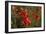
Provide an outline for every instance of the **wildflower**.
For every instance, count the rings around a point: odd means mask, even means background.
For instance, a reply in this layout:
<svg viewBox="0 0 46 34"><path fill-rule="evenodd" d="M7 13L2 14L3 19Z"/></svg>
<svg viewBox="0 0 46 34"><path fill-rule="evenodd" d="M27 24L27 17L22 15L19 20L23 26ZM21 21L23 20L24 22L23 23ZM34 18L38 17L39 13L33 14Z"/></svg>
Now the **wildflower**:
<svg viewBox="0 0 46 34"><path fill-rule="evenodd" d="M26 11L22 10L22 12L21 10L19 14L21 14L19 15L23 17L22 22L24 26L29 26L31 24L31 20L28 16L28 13Z"/></svg>
<svg viewBox="0 0 46 34"><path fill-rule="evenodd" d="M32 15L36 21L39 21L40 17L41 16L39 16L34 13L32 13Z"/></svg>

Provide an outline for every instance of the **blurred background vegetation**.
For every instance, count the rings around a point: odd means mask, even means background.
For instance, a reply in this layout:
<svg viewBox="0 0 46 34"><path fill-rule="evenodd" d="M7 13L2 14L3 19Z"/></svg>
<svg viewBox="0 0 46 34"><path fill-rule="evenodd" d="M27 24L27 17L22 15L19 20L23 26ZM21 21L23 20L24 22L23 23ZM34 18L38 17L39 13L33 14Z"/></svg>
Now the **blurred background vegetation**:
<svg viewBox="0 0 46 34"><path fill-rule="evenodd" d="M23 17L19 16L18 12L19 10L17 9L20 9L21 6L23 9L27 9L28 11L29 18L30 18L32 22L30 26L27 27L28 28L41 27L41 7L39 6L23 6L11 5L11 28L25 28L25 25L24 27L21 23L22 18ZM39 16L40 16L40 17L39 21L35 20L32 15L32 13L34 13Z"/></svg>

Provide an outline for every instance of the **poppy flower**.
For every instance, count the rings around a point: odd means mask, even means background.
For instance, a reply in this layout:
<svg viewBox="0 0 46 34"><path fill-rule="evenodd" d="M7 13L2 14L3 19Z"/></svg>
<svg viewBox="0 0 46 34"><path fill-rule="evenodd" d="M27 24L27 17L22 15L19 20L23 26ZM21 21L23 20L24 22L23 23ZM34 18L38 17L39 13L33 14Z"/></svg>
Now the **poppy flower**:
<svg viewBox="0 0 46 34"><path fill-rule="evenodd" d="M38 21L39 21L40 17L41 16L36 15L35 19Z"/></svg>
<svg viewBox="0 0 46 34"><path fill-rule="evenodd" d="M26 25L27 26L31 24L31 19L30 21L29 17L25 17L23 20L25 26Z"/></svg>
<svg viewBox="0 0 46 34"><path fill-rule="evenodd" d="M40 18L40 16L39 16L34 13L32 15L37 22Z"/></svg>
<svg viewBox="0 0 46 34"><path fill-rule="evenodd" d="M22 22L23 20L23 25L26 26L27 26L32 23L31 22L31 21L28 16L27 12L23 11L21 11L20 13L20 17L21 15L23 17Z"/></svg>
<svg viewBox="0 0 46 34"><path fill-rule="evenodd" d="M23 11L22 10L19 14L20 16L25 17L25 12Z"/></svg>

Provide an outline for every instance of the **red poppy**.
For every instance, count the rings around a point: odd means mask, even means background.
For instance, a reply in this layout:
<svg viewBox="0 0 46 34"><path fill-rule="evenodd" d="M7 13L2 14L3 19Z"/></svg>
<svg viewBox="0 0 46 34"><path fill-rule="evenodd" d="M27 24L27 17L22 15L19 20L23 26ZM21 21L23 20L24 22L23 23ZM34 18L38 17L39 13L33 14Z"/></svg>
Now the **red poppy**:
<svg viewBox="0 0 46 34"><path fill-rule="evenodd" d="M32 23L31 22L31 21L28 16L27 12L23 11L21 11L20 14L21 17L22 15L23 19L22 20L24 25L27 26Z"/></svg>
<svg viewBox="0 0 46 34"><path fill-rule="evenodd" d="M26 16L23 20L23 21L25 24L27 26L31 24L31 20L27 17Z"/></svg>
<svg viewBox="0 0 46 34"><path fill-rule="evenodd" d="M20 16L25 17L25 13L26 12L22 11L18 14L20 14Z"/></svg>
<svg viewBox="0 0 46 34"><path fill-rule="evenodd" d="M34 13L32 15L37 22L40 18L40 16L39 16Z"/></svg>
<svg viewBox="0 0 46 34"><path fill-rule="evenodd" d="M36 18L34 19L38 21L40 18L41 17L37 15L33 18Z"/></svg>

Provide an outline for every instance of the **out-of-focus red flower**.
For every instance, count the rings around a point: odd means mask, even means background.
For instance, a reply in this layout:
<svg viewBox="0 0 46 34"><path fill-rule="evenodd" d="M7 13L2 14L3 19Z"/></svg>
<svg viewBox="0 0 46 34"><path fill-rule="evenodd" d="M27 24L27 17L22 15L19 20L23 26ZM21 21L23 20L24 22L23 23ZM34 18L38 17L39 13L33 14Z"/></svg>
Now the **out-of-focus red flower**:
<svg viewBox="0 0 46 34"><path fill-rule="evenodd" d="M25 17L25 12L23 11L22 10L19 14L20 16Z"/></svg>
<svg viewBox="0 0 46 34"><path fill-rule="evenodd" d="M40 16L39 16L34 13L32 13L32 15L37 22L40 18Z"/></svg>
<svg viewBox="0 0 46 34"><path fill-rule="evenodd" d="M41 16L37 16L37 14L35 19L38 21L39 21L40 17Z"/></svg>
<svg viewBox="0 0 46 34"><path fill-rule="evenodd" d="M26 16L23 20L23 21L25 24L27 26L31 24L31 20L27 17Z"/></svg>
<svg viewBox="0 0 46 34"><path fill-rule="evenodd" d="M27 12L23 11L21 11L20 14L21 17L22 15L23 19L22 20L24 25L27 26L31 24L31 21L29 17L28 16Z"/></svg>

